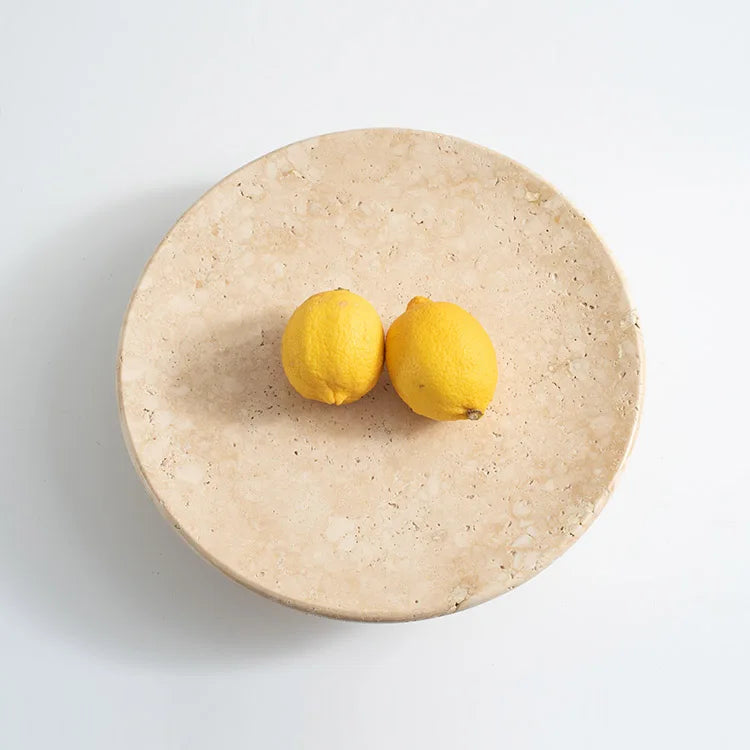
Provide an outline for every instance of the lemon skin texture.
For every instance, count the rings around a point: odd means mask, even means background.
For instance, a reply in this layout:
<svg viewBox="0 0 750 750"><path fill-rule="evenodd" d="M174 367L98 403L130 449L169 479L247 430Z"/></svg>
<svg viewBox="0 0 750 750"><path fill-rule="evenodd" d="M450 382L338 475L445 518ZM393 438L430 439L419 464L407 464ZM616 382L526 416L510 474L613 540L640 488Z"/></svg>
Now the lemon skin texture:
<svg viewBox="0 0 750 750"><path fill-rule="evenodd" d="M497 385L498 371L496 353L488 334L476 318L459 306L448 302L435 302L423 297L415 297L408 305L406 311L394 321L388 332L386 342L386 362L391 381L397 393L414 412L434 420L444 421L469 419L476 420L484 414L493 397Z"/></svg>
<svg viewBox="0 0 750 750"><path fill-rule="evenodd" d="M342 405L358 400L372 389L380 377L384 360L384 335L382 323L374 307L362 297L343 288L316 294L306 300L295 310L287 324L282 339L282 365L290 384L303 397L329 404Z"/></svg>

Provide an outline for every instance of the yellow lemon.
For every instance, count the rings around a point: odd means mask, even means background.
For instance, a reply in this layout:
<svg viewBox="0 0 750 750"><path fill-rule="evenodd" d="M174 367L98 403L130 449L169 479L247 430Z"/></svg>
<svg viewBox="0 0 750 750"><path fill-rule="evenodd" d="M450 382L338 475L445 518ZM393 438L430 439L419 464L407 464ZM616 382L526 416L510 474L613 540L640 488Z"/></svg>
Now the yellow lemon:
<svg viewBox="0 0 750 750"><path fill-rule="evenodd" d="M492 342L481 324L469 313L457 305L446 302L434 302L423 297L416 297L409 302L405 312L395 320L388 332L386 342L386 361L391 380L398 394L415 413L437 420L480 419L491 401L496 387L498 375L497 361Z"/></svg>
<svg viewBox="0 0 750 750"><path fill-rule="evenodd" d="M374 307L365 299L347 290L339 289L314 295L301 304L293 313L285 329L282 339L282 363L287 378L296 391L304 397L330 404L342 405L358 400L375 386L382 370L384 357L384 335L382 323Z"/></svg>

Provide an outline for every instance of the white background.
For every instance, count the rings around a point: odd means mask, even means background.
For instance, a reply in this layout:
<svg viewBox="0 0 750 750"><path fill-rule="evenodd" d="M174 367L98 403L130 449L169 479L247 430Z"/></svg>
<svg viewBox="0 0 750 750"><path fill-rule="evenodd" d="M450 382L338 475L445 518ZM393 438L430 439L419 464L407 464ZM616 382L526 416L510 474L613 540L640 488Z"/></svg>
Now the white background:
<svg viewBox="0 0 750 750"><path fill-rule="evenodd" d="M235 1L132 2L0 0L0 665L0 748L15 749L434 748L746 748L750 742L747 715L750 656L750 492L748 488L748 205L750 198L750 14L746 1L543 2ZM163 522L141 488L122 447L115 407L113 373L119 322L139 271L165 231L202 191L234 168L287 142L338 129L392 125L449 132L507 153L546 177L585 211L614 250L640 313L647 349L647 389L643 423L631 462L605 512L578 544L538 578L496 601L446 618L407 625L363 625L312 618L261 599L232 583L197 557Z"/></svg>

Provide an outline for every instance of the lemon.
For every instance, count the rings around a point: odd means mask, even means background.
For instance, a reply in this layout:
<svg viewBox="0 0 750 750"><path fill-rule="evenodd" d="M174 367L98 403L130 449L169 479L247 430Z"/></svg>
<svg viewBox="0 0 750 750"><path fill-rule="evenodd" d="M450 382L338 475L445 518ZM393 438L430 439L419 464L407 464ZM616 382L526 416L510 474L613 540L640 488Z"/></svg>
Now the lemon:
<svg viewBox="0 0 750 750"><path fill-rule="evenodd" d="M301 304L293 313L285 329L282 339L282 363L287 378L296 391L304 397L330 404L342 405L358 400L375 386L382 370L384 357L384 335L382 323L375 309L367 300L345 289L339 289L314 295Z"/></svg>
<svg viewBox="0 0 750 750"><path fill-rule="evenodd" d="M469 313L457 305L447 302L434 302L423 297L416 297L409 302L405 312L393 322L388 332L386 342L386 359L389 375L396 391L411 409L418 414L436 420L480 419L493 397L498 377L497 361L492 342L481 324Z"/></svg>

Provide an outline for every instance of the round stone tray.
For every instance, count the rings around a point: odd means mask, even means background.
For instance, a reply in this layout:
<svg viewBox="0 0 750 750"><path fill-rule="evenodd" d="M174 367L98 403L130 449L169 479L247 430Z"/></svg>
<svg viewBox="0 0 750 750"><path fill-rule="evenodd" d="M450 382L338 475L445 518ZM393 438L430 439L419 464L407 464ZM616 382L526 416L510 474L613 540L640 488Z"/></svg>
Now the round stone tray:
<svg viewBox="0 0 750 750"><path fill-rule="evenodd" d="M202 555L247 587L290 605L329 616L366 620L409 620L448 613L483 602L526 581L563 552L589 526L607 500L634 438L642 393L642 348L637 319L611 256L586 219L549 185L507 157L453 137L409 130L376 129L331 134L288 146L250 163L220 182L187 211L154 253L133 295L122 332L118 379L122 425L135 466L165 516ZM302 399L288 386L280 362L280 336L293 309L314 292L345 286L374 303L386 328L416 294L456 302L483 323L496 347L501 378L488 413L478 422L436 423L413 414L396 396L385 374L370 394L355 404L335 408Z"/></svg>

